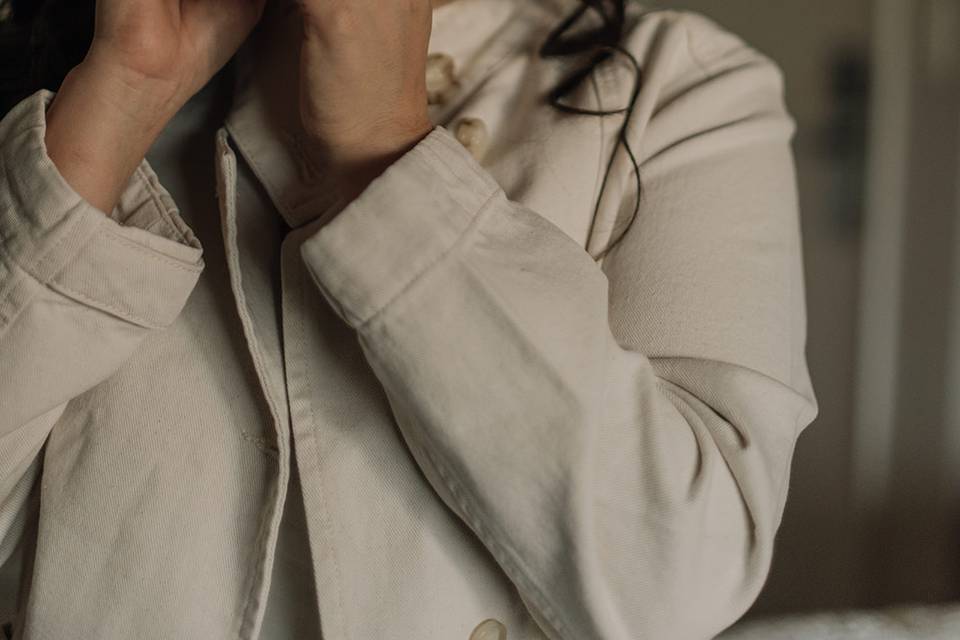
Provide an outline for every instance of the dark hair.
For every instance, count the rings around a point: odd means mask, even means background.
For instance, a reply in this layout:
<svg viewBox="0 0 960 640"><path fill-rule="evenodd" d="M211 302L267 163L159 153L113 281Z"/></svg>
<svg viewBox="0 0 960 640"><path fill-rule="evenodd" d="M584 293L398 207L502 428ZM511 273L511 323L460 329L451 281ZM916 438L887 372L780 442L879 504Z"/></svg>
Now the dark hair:
<svg viewBox="0 0 960 640"><path fill-rule="evenodd" d="M18 102L41 87L56 91L69 70L82 60L93 38L95 4L94 0L0 0L0 114L4 114Z"/></svg>
<svg viewBox="0 0 960 640"><path fill-rule="evenodd" d="M629 222L616 238L596 258L602 257L625 235L639 211L642 187L638 163L627 139L626 134L642 82L642 70L634 56L621 45L626 25L626 0L581 0L581 5L552 31L539 51L542 58L575 58L581 61L565 79L545 97L553 107L573 115L597 116L624 115L618 139L633 165L637 190L635 206ZM95 0L0 0L0 117L21 100L42 87L56 91L69 70L82 60L92 41L94 26ZM595 67L614 56L621 56L629 63L634 73L634 84L628 104L601 112L576 106L565 102L591 74ZM602 195L613 165L612 155L600 191Z"/></svg>
<svg viewBox="0 0 960 640"><path fill-rule="evenodd" d="M581 0L581 5L552 31L540 49L540 57L585 56L586 62L574 67L573 71L548 94L547 99L554 108L575 115L597 116L624 115L618 134L616 145L607 163L588 233L588 242L592 238L602 199L612 171L617 152L623 148L632 166L636 190L634 205L627 223L611 241L592 258L599 261L624 238L638 216L643 194L639 163L628 139L628 130L643 80L643 71L636 57L622 45L626 24L626 0ZM633 84L627 104L610 109L598 110L576 106L563 101L591 76L596 66L618 55L628 62L633 73ZM593 26L577 29L578 23L586 22L589 13L595 18Z"/></svg>

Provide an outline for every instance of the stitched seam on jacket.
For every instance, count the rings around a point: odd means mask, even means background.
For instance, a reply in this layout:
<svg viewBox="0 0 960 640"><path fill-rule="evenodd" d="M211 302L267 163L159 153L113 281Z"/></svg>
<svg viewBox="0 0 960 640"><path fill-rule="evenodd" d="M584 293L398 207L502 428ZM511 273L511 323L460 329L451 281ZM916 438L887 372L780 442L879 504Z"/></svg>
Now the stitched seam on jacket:
<svg viewBox="0 0 960 640"><path fill-rule="evenodd" d="M265 546L276 510L280 487L282 461L279 456L280 452L278 447L278 472L269 494L267 507L260 510L257 536L250 552L247 556L248 569L241 593L245 593L241 605L240 615L237 621L237 636L243 640L245 632L251 639L251 612L255 618L257 609L253 608L260 603L260 599L254 597L254 591L261 582L264 574L266 550ZM228 147L225 153L218 155L218 191L221 195L221 215L224 207L230 207L236 196L236 167L233 152ZM229 236L236 231L228 225L225 229L224 243L228 264L231 259ZM246 331L240 303L237 309L245 335ZM243 292L237 281L239 293L238 302L243 301ZM231 272L230 285L234 289L235 275ZM267 399L268 407L273 418L273 408ZM244 433L241 429L241 438Z"/></svg>
<svg viewBox="0 0 960 640"><path fill-rule="evenodd" d="M337 551L334 542L330 550L330 558L335 575L336 606L344 638L353 637L348 628L345 620L342 587L342 573ZM317 468L323 467L315 436L316 419L314 409L310 402L309 409L312 427L307 436L313 441L313 447ZM324 511L321 521L328 540L334 541L336 535ZM320 482L315 489L320 494L322 503L327 504L326 494Z"/></svg>
<svg viewBox="0 0 960 640"><path fill-rule="evenodd" d="M473 237L473 232L486 216L487 212L494 211L493 204L500 192L493 192L481 206L470 223L450 245L441 251L433 260L411 276L408 280L395 291L387 301L368 318L358 325L357 329L361 330L383 315L386 310L399 298L412 288L426 273L432 270L456 249Z"/></svg>
<svg viewBox="0 0 960 640"><path fill-rule="evenodd" d="M523 561L521 555L517 553L508 545L500 544L499 540L508 538L488 526L486 519L480 516L481 508L473 506L477 503L434 453L436 445L428 430L416 426L416 432L427 445L419 448L445 483L469 523L476 533L487 546L501 565L513 569L511 578L521 583L520 586L535 596L542 613L547 620L563 638L574 638L568 627L557 614L544 590L530 577L532 573ZM382 332L382 336L389 340L389 334ZM373 350L365 350L372 354Z"/></svg>
<svg viewBox="0 0 960 640"><path fill-rule="evenodd" d="M52 290L101 310L108 311L122 319L130 321L149 329L158 329L163 327L163 325L149 320L120 307L88 296L59 282L53 282L46 286Z"/></svg>
<svg viewBox="0 0 960 640"><path fill-rule="evenodd" d="M115 305L88 296L58 281L53 277L47 282L32 270L21 264L10 256L8 263L18 268L40 286L64 296L86 304L101 311L109 312L120 318L151 329L161 328L161 325ZM83 218L76 217L68 233L64 233L54 246L46 252L36 264L34 268L42 272L44 265L49 262L48 256L55 252L77 227ZM20 309L14 317L24 310Z"/></svg>
<svg viewBox="0 0 960 640"><path fill-rule="evenodd" d="M186 264L156 253L152 250L121 235L106 225L103 230L114 239L119 242L137 251L146 257L150 258L176 269L186 271L192 273L198 273L202 269L197 265L192 265Z"/></svg>
<svg viewBox="0 0 960 640"><path fill-rule="evenodd" d="M448 133L439 137L437 142L445 146L451 153L461 156L463 160L459 165L468 169L473 176L487 188L495 192L500 190L499 184L486 172L460 143L450 138ZM456 178L460 181L462 186L472 191L474 185L470 182L468 177L462 175L435 149L425 144L423 149L433 155L436 160ZM432 171L436 170L431 166Z"/></svg>
<svg viewBox="0 0 960 640"><path fill-rule="evenodd" d="M268 508L263 511L261 525L261 534L258 538L257 547L262 550L258 554L256 568L254 573L255 579L251 582L248 592L241 630L245 627L252 610L254 617L257 610L250 607L258 607L261 603L259 597L255 597L254 591L258 585L262 584L266 566L266 541L272 528L272 522L278 510L283 461L280 457L281 453L286 453L286 449L280 446L281 439L278 435L277 459L278 463L278 471L275 484L271 492L271 499ZM264 367L251 326L251 335L247 337L248 347L256 367L263 369ZM272 426L275 430L282 422L277 415L273 402L267 389L261 389L262 393L274 422ZM245 298L242 291L242 285L238 276L237 286L240 292L239 300L245 308ZM242 436L247 434L241 430Z"/></svg>
<svg viewBox="0 0 960 640"><path fill-rule="evenodd" d="M61 235L59 239L38 258L34 265L25 265L21 264L22 268L39 282L43 284L49 284L39 274L43 272L46 265L50 263L51 257L57 254L60 248L66 240L72 237L83 221L83 215L78 215L70 219L69 226ZM83 203L78 203L68 208L65 213L66 217ZM36 246L31 240L30 247ZM77 249L77 253L82 250L82 247ZM76 254L72 257L76 258Z"/></svg>
<svg viewBox="0 0 960 640"><path fill-rule="evenodd" d="M268 523L272 518L273 508L261 509L256 538L248 555L246 565L251 568L247 570L242 591L246 593L241 604L241 610L237 628L237 637L243 640L252 640L249 636L244 638L243 633L247 629L249 615L254 588L257 583L256 579L262 574L262 564L260 557L269 528ZM274 504L278 490L278 483L274 483L270 493L269 506Z"/></svg>
<svg viewBox="0 0 960 640"><path fill-rule="evenodd" d="M442 167L445 177L451 178L467 191L471 192L475 191L474 186L467 177L452 169L447 161L437 150L427 144L415 148L410 156L423 170L435 176L440 172L437 167ZM477 206L455 191L447 194L463 211L469 213ZM438 141L438 144L445 144Z"/></svg>
<svg viewBox="0 0 960 640"><path fill-rule="evenodd" d="M544 616L551 625L565 637L574 638L567 630L567 626L557 614L544 590L530 577L532 573L523 561L522 556L506 545L498 543L498 539L505 539L506 536L497 536L474 507L475 502L443 464L439 464L436 457L432 454L430 448L424 448L426 455L431 461L440 476L444 479L464 513L468 517L480 536L499 554L504 565L513 566L516 574L513 578L524 584L526 591L536 596Z"/></svg>
<svg viewBox="0 0 960 640"><path fill-rule="evenodd" d="M135 175L140 178L150 195L150 202L157 210L171 228L186 246L191 246L187 238L181 233L179 228L169 219L167 210L162 205L162 198L157 190L145 173L141 164L136 168ZM33 268L40 269L49 262L49 256L54 255L65 240L71 237L76 229L83 221L83 216L77 216L71 223L70 227L61 237L54 246L45 251L36 265L21 265L24 269L38 280L44 282L34 272ZM69 206L64 213L64 217L77 208L90 205L82 197L76 196L77 201ZM23 129L19 133L24 134L46 128L46 121ZM162 259L156 254L147 254L151 257ZM113 219L100 212L108 221ZM111 231L113 237L120 238L116 233ZM126 243L132 243L129 239L122 238ZM137 248L146 251L150 251L138 245ZM109 230L109 226L103 228ZM179 268L190 268L180 266Z"/></svg>
<svg viewBox="0 0 960 640"><path fill-rule="evenodd" d="M89 297L58 282L45 283L34 275L15 262L12 262L13 267L19 270L30 281L47 290L73 301L84 303L87 308L109 314L147 329L161 329L163 325L148 320L119 307ZM33 301L36 294L32 294L26 302L17 309L15 313L9 314L3 311L2 304L6 302L7 298L0 300L0 336L4 333L20 315ZM22 289L18 287L7 293L12 296L12 291Z"/></svg>
<svg viewBox="0 0 960 640"><path fill-rule="evenodd" d="M136 174L142 182L150 197L149 202L155 209L159 217L177 237L182 244L190 245L189 241L182 232L178 225L174 223L171 217L171 213L166 206L163 205L163 198L151 179L146 173L141 165L137 167Z"/></svg>
<svg viewBox="0 0 960 640"><path fill-rule="evenodd" d="M238 259L229 245L235 244L237 232L234 225L228 225L226 232L229 236L224 238L225 254L229 267L236 261L237 265L236 273L231 267L230 282L236 302L235 309L241 324L241 329L259 381L261 394L267 406L274 423L272 427L276 431L277 425L283 423L275 408L270 392L269 387L273 385L273 378L263 361L259 346L249 314L246 310L247 304ZM241 427L240 432L243 439L252 443L265 452L275 455L279 462L281 450L279 445L281 438L277 435L277 447L269 446L269 439L251 434ZM263 375L261 380L261 371Z"/></svg>
<svg viewBox="0 0 960 640"><path fill-rule="evenodd" d="M149 328L161 328L163 325L118 306L83 293L61 281L58 276L73 262L69 260L58 273L46 281L39 275L50 262L50 256L56 254L61 246L81 224L83 217L77 216L71 224L69 231L62 233L60 238L31 269L14 260L13 262L38 283L44 287L100 309L109 311L121 318ZM199 268L186 266L155 254L149 250L117 234L107 226L109 220L105 216L96 233L102 231L121 243L129 246L149 257L155 259L172 267L192 273L200 272Z"/></svg>
<svg viewBox="0 0 960 640"><path fill-rule="evenodd" d="M36 294L28 290L28 283L35 283L42 287L47 286L40 283L15 262L8 260L10 271L8 276L14 284L5 289L4 296L0 298L0 339L32 302ZM16 297L17 291L27 290L29 294L23 297L20 305L16 305L12 302ZM13 307L13 313L8 313L5 309L8 303ZM0 258L6 259L6 255L0 255ZM22 272L22 276L18 275Z"/></svg>
<svg viewBox="0 0 960 640"><path fill-rule="evenodd" d="M338 618L345 639L350 636L345 619L342 589L342 574L336 544L332 542L330 552L330 558L335 576L334 585ZM323 467L315 434L316 427L318 423L312 400L312 394L308 393L305 400L310 415L311 429L307 432L307 436L312 442L312 446L318 470ZM306 302L306 288L303 276L303 271L298 271L296 279L300 301L301 309L307 309ZM335 541L335 534L331 524L327 518L327 511L320 509L321 523L328 540ZM298 330L299 344L305 344L304 320L306 314L300 314L295 325ZM316 488L322 504L327 505L326 493L322 482L318 482ZM312 379L304 376L309 388L312 383ZM320 588L318 585L318 602Z"/></svg>
<svg viewBox="0 0 960 640"><path fill-rule="evenodd" d="M68 228L62 231L60 237L51 247L47 248L34 264L24 265L14 258L4 247L0 246L0 250L7 258L8 264L18 267L36 282L50 290L103 311L107 311L120 318L152 329L161 328L163 325L139 315L127 309L82 293L74 288L63 283L58 277L79 255L86 243L80 247L72 259L63 264L59 271L47 280L40 276L59 252L64 243L75 236L77 229L81 227L85 219L82 214L71 218ZM155 259L172 267L194 273L200 272L200 268L187 266L158 255L136 243L119 235L109 227L110 219L104 216L91 236L103 230L114 239L140 252L147 257ZM68 207L64 214L65 218L69 217L71 212L84 205L82 200ZM0 321L0 326L5 326L12 318L4 313Z"/></svg>

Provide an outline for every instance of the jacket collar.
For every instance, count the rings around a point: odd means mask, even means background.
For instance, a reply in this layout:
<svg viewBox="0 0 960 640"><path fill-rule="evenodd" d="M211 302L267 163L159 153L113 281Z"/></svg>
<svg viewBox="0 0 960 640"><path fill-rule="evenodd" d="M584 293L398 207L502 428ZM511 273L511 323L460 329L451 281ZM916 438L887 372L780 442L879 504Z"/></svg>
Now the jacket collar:
<svg viewBox="0 0 960 640"><path fill-rule="evenodd" d="M293 228L334 215L347 204L337 199L321 168L312 167L305 158L306 137L300 123L298 107L299 46L302 30L301 18L295 2L272 3L260 26L237 55L234 97L225 125L232 142L249 166L288 225ZM530 43L531 30L537 24L545 24L559 15L558 8L569 5L568 0L533 2L526 0L458 0L435 9L429 51L445 53L453 58L458 68L459 92L448 104L431 106L431 119L435 124L444 125L451 119L477 86L513 51Z"/></svg>

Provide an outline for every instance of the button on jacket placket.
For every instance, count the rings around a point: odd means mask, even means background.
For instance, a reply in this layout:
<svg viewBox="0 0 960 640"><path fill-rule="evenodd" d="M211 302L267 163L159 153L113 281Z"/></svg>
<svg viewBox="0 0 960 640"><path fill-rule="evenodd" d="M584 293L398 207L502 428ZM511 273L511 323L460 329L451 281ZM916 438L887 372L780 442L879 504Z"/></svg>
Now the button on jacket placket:
<svg viewBox="0 0 960 640"><path fill-rule="evenodd" d="M464 105L473 95L480 85L494 74L499 66L520 48L536 41L531 34L532 15L543 13L544 9L533 3L522 2L517 4L502 25L491 34L478 52L468 60L461 61L443 52L431 51L437 67L444 67L443 61L449 58L454 74L449 80L450 87L442 95L442 99L431 103L429 109L431 120L438 125L447 126L461 111ZM433 74L428 73L428 77L444 75L435 69Z"/></svg>

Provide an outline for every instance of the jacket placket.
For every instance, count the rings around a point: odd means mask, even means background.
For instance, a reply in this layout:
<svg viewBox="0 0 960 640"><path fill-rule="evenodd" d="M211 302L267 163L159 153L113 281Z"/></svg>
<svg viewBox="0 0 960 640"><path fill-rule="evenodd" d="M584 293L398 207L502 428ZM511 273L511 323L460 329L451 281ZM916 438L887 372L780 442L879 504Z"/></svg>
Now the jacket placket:
<svg viewBox="0 0 960 640"><path fill-rule="evenodd" d="M225 129L221 129L217 135L216 169L218 199L225 252L232 290L243 329L245 341L256 372L259 384L272 418L278 462L277 474L273 480L268 502L262 506L260 525L255 549L249 554L252 559L244 587L246 594L243 607L236 621L234 632L240 640L254 640L258 637L265 611L280 525L290 477L290 439L287 413L283 399L275 397L271 389L270 371L266 365L243 287L238 244L237 205L237 161Z"/></svg>

